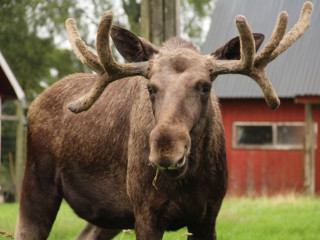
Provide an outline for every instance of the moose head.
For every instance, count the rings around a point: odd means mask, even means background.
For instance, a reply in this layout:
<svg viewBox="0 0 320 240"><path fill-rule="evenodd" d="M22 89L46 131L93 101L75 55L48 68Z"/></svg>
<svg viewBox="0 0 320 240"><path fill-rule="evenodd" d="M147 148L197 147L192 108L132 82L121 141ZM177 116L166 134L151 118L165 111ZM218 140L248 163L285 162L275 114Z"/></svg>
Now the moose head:
<svg viewBox="0 0 320 240"><path fill-rule="evenodd" d="M149 42L120 27L112 25L113 15L110 11L105 12L99 25L96 44L97 54L93 53L80 38L74 19L68 19L66 25L70 41L76 55L87 66L98 74L97 80L89 92L79 99L69 104L68 108L75 113L79 113L88 110L100 96L108 84L121 78L138 75L150 80L146 87L149 93L156 125L151 132L149 140L150 148L149 160L152 165L176 176L182 173L188 164L187 160L193 144L201 140L208 118L202 117L210 115L211 102L217 102L211 90L213 81L221 74L241 74L249 76L259 85L264 94L266 102L271 109L278 109L280 101L275 92L271 83L266 75L265 69L268 64L293 44L308 28L313 4L307 1L303 6L299 20L289 32L285 35L288 19L287 12L280 12L273 34L260 53L255 54L265 37L261 34L253 33L244 16L237 16L234 21L240 35L208 55L201 55L191 43L179 38L174 38L164 43L162 47L158 48ZM117 49L129 63L117 63L112 56L109 41L110 34Z"/></svg>

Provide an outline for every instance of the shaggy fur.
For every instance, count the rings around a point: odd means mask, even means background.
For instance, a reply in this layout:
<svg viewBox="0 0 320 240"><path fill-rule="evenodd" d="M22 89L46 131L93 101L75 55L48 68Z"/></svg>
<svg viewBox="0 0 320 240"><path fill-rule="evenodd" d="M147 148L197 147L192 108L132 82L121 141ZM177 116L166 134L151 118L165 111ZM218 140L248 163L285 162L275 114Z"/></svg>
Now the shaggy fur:
<svg viewBox="0 0 320 240"><path fill-rule="evenodd" d="M152 83L142 77L125 78L110 84L93 106L89 110L76 115L67 109L68 103L80 97L90 89L97 77L93 74L75 74L62 79L39 96L30 107L28 117L28 140L27 163L21 199L21 204L16 235L16 239L46 239L51 228L62 198L66 200L77 214L102 230L89 226L79 235L79 239L90 238L98 233L97 239L109 239L116 233L115 229L136 228L137 239L161 239L164 230L175 230L187 225L195 239L215 239L215 220L227 187L227 169L225 155L224 135L218 103L213 91L201 94L202 81L206 77L210 83L210 73L206 64L202 62L190 67L196 58L203 57L193 50L178 48L174 50L180 54L188 66L183 72L178 72L170 66L170 61L164 65L166 60L177 54L170 52L154 57L151 71L154 76ZM176 152L177 144L181 143L184 150L184 138L190 138L187 159L182 172L169 170L161 171L156 183L157 191L152 184L156 171L149 161L150 149L151 144L157 157L156 161L161 161L164 147L168 158ZM149 83L158 84L159 98L153 105L147 89ZM167 140L153 144L149 137L152 131L154 135L165 136Z"/></svg>
<svg viewBox="0 0 320 240"><path fill-rule="evenodd" d="M116 45L127 60L137 62L148 61L124 65L114 62L109 47L105 41L111 28L112 13L107 12L104 16L99 28L97 48L98 56L94 55L79 38L74 22L69 20L69 34L73 40L72 44L81 60L100 74L73 74L61 80L45 91L31 104L28 115L27 161L22 191L19 215L16 231L16 239L47 239L62 199L66 200L79 217L89 222L76 239L110 239L122 229L135 228L137 240L160 240L166 230L176 230L186 225L191 234L187 239L216 240L215 222L227 189L227 166L225 152L225 138L218 101L212 88L212 82L216 76L234 68L241 73L251 76L259 83L260 73L257 65L252 66L258 59L263 66L264 58L272 57L270 46L255 59L254 54L261 42L261 34L250 35L251 31L242 16L238 17L236 22L241 37L233 39L209 56L202 56L192 44L180 38L175 38L166 42L160 50L150 43L119 27L114 27L111 35ZM302 22L307 22L311 11L310 4L305 4L302 14ZM236 69L239 64L245 66L241 70ZM276 35L273 39L283 38ZM233 60L220 62L217 60Z"/></svg>

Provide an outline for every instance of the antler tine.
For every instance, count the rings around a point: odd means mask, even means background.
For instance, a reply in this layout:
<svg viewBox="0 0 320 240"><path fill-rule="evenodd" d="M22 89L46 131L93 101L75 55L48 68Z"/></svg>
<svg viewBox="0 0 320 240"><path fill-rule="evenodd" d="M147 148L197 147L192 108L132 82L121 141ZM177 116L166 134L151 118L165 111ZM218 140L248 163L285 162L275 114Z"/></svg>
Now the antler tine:
<svg viewBox="0 0 320 240"><path fill-rule="evenodd" d="M274 60L275 58L287 49L304 34L305 31L309 28L310 22L311 13L313 8L313 4L312 3L308 1L309 2L305 2L303 6L301 11L299 20L298 21L294 26L283 38L279 45L275 50L270 57L270 61Z"/></svg>
<svg viewBox="0 0 320 240"><path fill-rule="evenodd" d="M269 40L266 44L261 52L256 56L255 65L265 65L268 63L268 59L269 57L279 45L279 44L283 38L284 37L287 26L288 20L288 16L287 12L283 11L279 15L276 26L272 35Z"/></svg>
<svg viewBox="0 0 320 240"><path fill-rule="evenodd" d="M81 61L99 74L99 75L91 89L83 96L77 100L69 104L68 107L72 112L77 113L88 110L102 94L107 85L116 80L125 77L139 75L147 77L148 73L148 62L131 63L125 64L117 63L113 58L109 42L109 38L112 25L113 15L112 11L106 11L103 16L98 27L97 42L97 50L98 56L95 55L85 44L81 39L77 30L74 20L68 20L67 25L69 29L68 32L71 37L70 38L71 43L77 56Z"/></svg>
<svg viewBox="0 0 320 240"><path fill-rule="evenodd" d="M99 25L98 28L96 43L97 52L101 63L107 72L109 72L108 70L110 69L109 65L115 62L111 53L110 43L109 38L113 20L113 13L110 11L106 11L103 15Z"/></svg>
<svg viewBox="0 0 320 240"><path fill-rule="evenodd" d="M235 74L240 73L244 74L248 74L250 70L253 67L255 50L255 44L253 35L251 29L244 16L238 15L235 20L235 23L239 33L240 42L241 56L240 60L236 60L224 61L215 62L213 71L214 73L213 79L215 79L218 75L231 73Z"/></svg>
<svg viewBox="0 0 320 240"><path fill-rule="evenodd" d="M76 25L76 20L72 18L70 18L66 20L66 27L68 35L68 37L74 52L80 61L87 66L92 70L99 74L103 74L104 70L100 63L97 55L93 53L91 49L87 47L83 40L81 38Z"/></svg>
<svg viewBox="0 0 320 240"><path fill-rule="evenodd" d="M280 100L277 95L272 85L272 84L268 78L264 69L260 69L254 68L253 70L248 76L255 80L255 81L259 86L261 89L264 95L265 100L268 106L273 110L277 109L280 105Z"/></svg>
<svg viewBox="0 0 320 240"><path fill-rule="evenodd" d="M236 17L236 25L238 29L240 41L241 57L240 62L241 60L241 69L251 69L253 65L254 61L255 51L255 43L253 35L251 29L244 16L240 15Z"/></svg>
<svg viewBox="0 0 320 240"><path fill-rule="evenodd" d="M112 55L111 48L110 49L109 39L110 33L112 26L113 15L112 11L106 11L103 16L98 28L97 41L97 52L101 63L106 71L109 75L109 81L113 81L120 78L125 77L137 75L147 76L147 62L131 63L122 64L115 61Z"/></svg>

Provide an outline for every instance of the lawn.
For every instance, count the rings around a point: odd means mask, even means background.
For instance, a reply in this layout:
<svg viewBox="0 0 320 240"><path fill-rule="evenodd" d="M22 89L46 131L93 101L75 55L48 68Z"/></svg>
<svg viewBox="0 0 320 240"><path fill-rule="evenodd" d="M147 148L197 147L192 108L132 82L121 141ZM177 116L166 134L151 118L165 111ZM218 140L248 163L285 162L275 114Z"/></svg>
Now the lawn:
<svg viewBox="0 0 320 240"><path fill-rule="evenodd" d="M280 196L269 198L227 198L224 202L218 218L217 231L219 240L249 240L254 239L265 240L269 239L276 240L320 240L320 198L289 195L287 196ZM72 239L80 230L85 225L84 221L76 217L72 210L64 203L62 205L52 231L49 238L51 240L65 240ZM18 204L0 204L0 230L6 230L6 232L13 233L18 208ZM165 233L164 240L182 240L187 238L184 234L188 232L185 227L177 232ZM117 240L127 240L136 239L132 231L124 231L115 238ZM0 240L8 239L0 235Z"/></svg>

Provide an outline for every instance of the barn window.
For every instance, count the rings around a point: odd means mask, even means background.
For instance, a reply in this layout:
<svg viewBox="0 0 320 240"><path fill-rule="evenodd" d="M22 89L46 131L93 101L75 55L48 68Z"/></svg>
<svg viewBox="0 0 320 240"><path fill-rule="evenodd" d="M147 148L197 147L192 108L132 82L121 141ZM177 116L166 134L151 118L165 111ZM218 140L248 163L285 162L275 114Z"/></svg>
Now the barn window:
<svg viewBox="0 0 320 240"><path fill-rule="evenodd" d="M272 144L272 127L270 126L239 126L237 129L237 143L241 145L246 145L250 144L259 145Z"/></svg>
<svg viewBox="0 0 320 240"><path fill-rule="evenodd" d="M296 126L289 126L285 125L283 126L277 126L277 143L280 145L303 145L304 135L304 125Z"/></svg>
<svg viewBox="0 0 320 240"><path fill-rule="evenodd" d="M304 122L235 122L233 125L233 148L262 149L303 149L304 139ZM317 129L317 125L316 122L314 126L315 136L316 141Z"/></svg>

